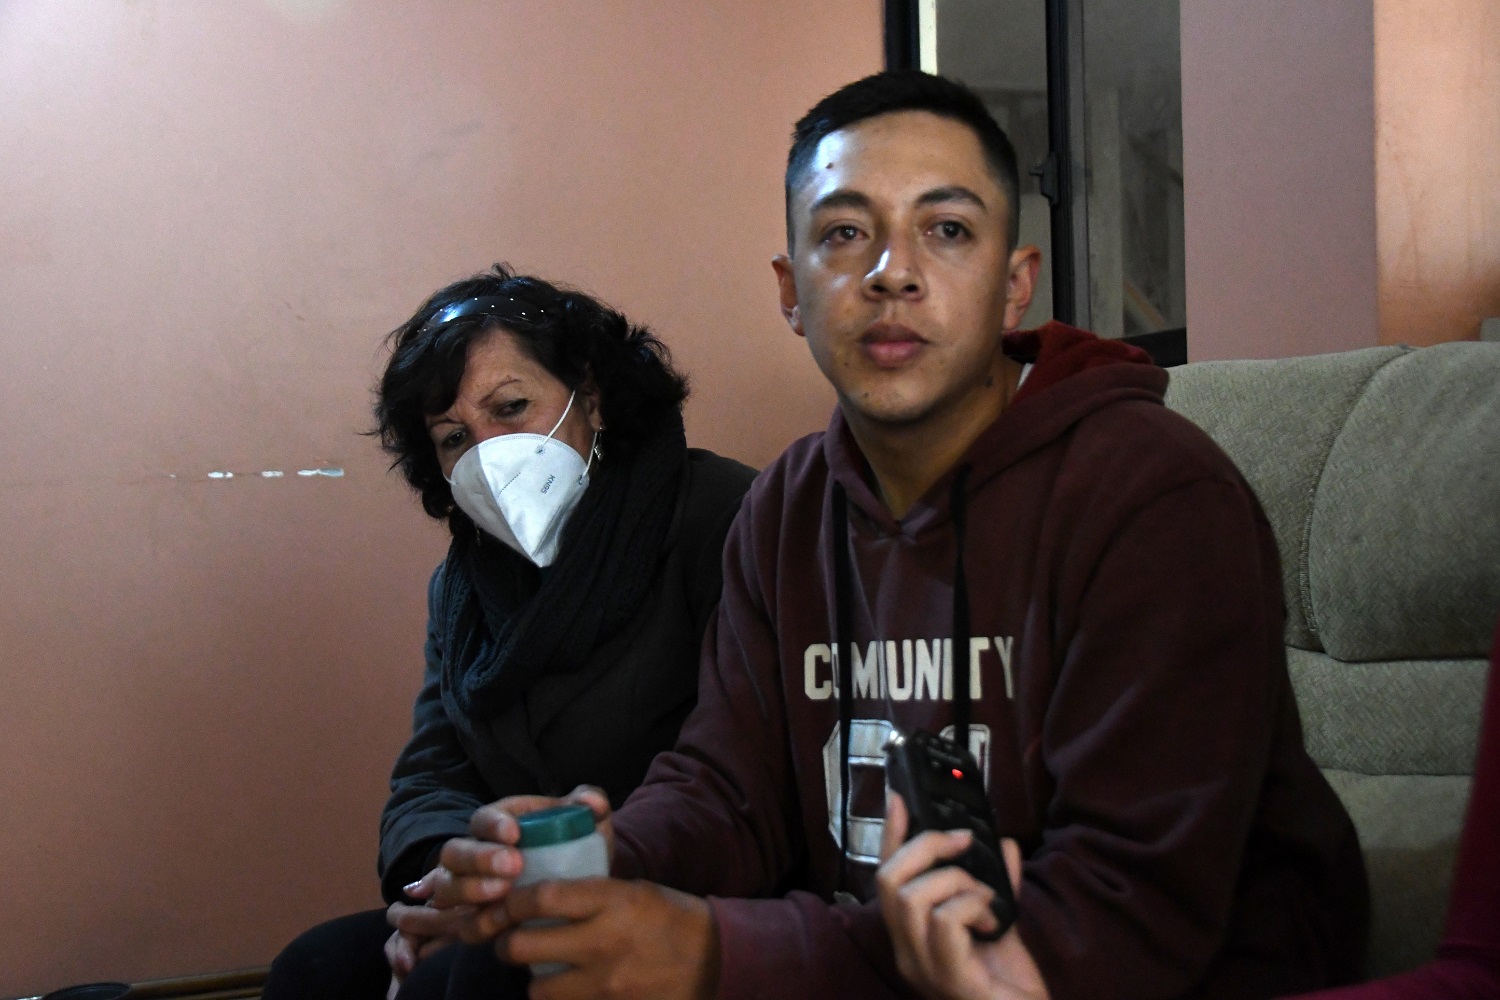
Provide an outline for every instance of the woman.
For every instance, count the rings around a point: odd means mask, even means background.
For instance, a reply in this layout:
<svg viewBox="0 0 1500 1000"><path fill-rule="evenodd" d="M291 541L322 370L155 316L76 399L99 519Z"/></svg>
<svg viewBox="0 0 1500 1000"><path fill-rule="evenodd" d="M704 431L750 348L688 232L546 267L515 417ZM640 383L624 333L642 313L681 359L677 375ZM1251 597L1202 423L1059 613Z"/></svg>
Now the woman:
<svg viewBox="0 0 1500 1000"><path fill-rule="evenodd" d="M392 907L334 920L303 934L277 958L263 994L268 999L303 996L380 997L392 977L418 972L402 994L421 992L420 980L440 994L447 970L434 958L450 940L446 915L402 894L432 868L446 840L466 833L469 816L480 805L515 794L562 795L582 783L598 786L616 806L639 784L653 755L670 746L696 697L698 647L719 594L723 541L754 470L686 444L680 410L688 390L658 339L597 300L497 266L490 272L437 291L390 339L394 349L377 392L378 436L432 517L446 521L454 541L430 583L425 679L414 709L412 737L396 762L381 825L380 867L383 895Z"/></svg>

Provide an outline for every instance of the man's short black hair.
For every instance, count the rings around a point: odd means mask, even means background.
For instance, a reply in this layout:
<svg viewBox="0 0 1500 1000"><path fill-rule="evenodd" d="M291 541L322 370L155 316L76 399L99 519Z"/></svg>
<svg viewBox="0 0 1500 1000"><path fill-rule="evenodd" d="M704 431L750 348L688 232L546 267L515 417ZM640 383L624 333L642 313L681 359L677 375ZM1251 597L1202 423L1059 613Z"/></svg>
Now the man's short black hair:
<svg viewBox="0 0 1500 1000"><path fill-rule="evenodd" d="M804 179L817 146L826 136L855 123L886 114L904 111L924 111L962 123L974 132L1007 199L1009 249L1014 249L1019 239L1019 176L1014 148L979 96L967 86L947 78L914 70L892 70L878 73L849 84L819 101L795 126L785 174L785 191L789 253L793 247L792 192Z"/></svg>

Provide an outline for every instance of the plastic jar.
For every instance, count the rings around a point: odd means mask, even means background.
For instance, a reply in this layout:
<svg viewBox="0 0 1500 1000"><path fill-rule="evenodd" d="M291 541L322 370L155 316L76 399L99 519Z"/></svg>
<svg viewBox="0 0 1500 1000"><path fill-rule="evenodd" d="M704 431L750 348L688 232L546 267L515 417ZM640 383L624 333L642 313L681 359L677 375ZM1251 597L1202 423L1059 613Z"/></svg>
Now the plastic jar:
<svg viewBox="0 0 1500 1000"><path fill-rule="evenodd" d="M567 804L517 816L520 833L519 847L523 857L523 871L513 884L522 887L549 880L606 877L609 873L608 851L603 835L598 832L592 811L585 804ZM531 966L533 977L552 975L570 967L565 963L539 963ZM561 919L538 919L523 922L525 927L542 927L559 925L568 922Z"/></svg>

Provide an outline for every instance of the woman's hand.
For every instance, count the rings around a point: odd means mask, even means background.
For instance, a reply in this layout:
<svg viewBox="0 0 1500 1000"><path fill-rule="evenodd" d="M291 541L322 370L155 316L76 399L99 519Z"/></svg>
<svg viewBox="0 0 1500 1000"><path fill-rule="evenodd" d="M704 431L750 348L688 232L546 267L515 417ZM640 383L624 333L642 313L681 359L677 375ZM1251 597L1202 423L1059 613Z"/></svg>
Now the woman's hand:
<svg viewBox="0 0 1500 1000"><path fill-rule="evenodd" d="M1037 968L1014 927L994 943L975 940L972 931L991 932L998 926L990 907L993 891L956 866L933 868L934 864L960 855L971 843L970 831L926 832L903 844L908 826L907 808L899 795L888 792L877 884L881 909L892 938L898 967L904 977L924 995L935 1000L1047 1000L1049 994ZM1014 841L1004 840L1001 848L1014 891L1020 894L1020 853Z"/></svg>
<svg viewBox="0 0 1500 1000"><path fill-rule="evenodd" d="M470 820L470 837L449 839L441 851L439 865L418 884L430 895L430 905L443 910L462 908L465 912L456 923L459 937L470 944L489 941L512 926L501 903L522 871L522 857L518 845L520 831L514 817L568 803L586 804L593 812L599 832L604 836L611 862L615 853L610 804L602 790L592 786L581 786L562 799L539 796L513 796L477 809Z"/></svg>
<svg viewBox="0 0 1500 1000"><path fill-rule="evenodd" d="M388 908L387 921L395 930L384 946L385 956L393 973L386 998L393 1000L401 985L417 964L439 949L457 941L457 925L465 914L463 908L440 910L421 902L432 893L423 879L404 888L409 897L418 900L417 904L395 903Z"/></svg>

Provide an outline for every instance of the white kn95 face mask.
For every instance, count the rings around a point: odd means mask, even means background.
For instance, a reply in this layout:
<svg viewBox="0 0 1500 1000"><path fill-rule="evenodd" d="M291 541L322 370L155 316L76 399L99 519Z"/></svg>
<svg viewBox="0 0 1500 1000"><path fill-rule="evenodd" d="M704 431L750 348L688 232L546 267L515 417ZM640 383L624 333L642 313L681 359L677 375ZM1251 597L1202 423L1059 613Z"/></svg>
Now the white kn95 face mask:
<svg viewBox="0 0 1500 1000"><path fill-rule="evenodd" d="M558 421L547 435L515 433L488 438L463 453L448 479L455 504L485 532L504 543L541 568L556 560L564 525L586 489L593 448L588 463L571 447L553 437L574 403L575 391Z"/></svg>

